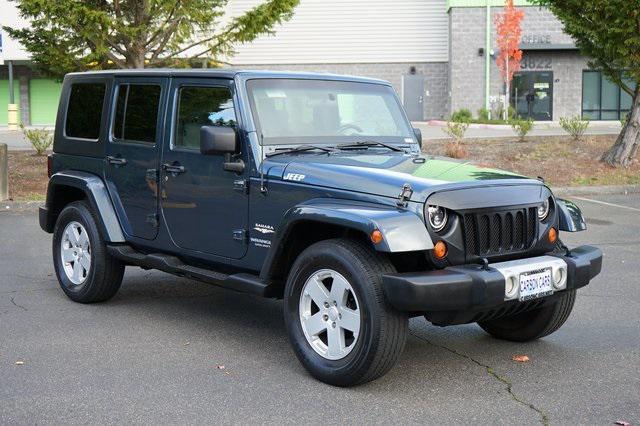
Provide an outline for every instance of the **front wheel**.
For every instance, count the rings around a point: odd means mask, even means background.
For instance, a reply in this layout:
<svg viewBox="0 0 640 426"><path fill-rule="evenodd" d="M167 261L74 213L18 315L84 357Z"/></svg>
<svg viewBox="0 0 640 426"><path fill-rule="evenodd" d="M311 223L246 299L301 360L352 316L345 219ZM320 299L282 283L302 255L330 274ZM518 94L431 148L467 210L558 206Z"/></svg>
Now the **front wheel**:
<svg viewBox="0 0 640 426"><path fill-rule="evenodd" d="M481 322L478 323L481 328L494 337L505 340L519 342L523 342L535 340L546 336L558 330L565 322L568 318L573 308L576 295L576 290L569 290L560 296L557 301L547 306L518 314Z"/></svg>
<svg viewBox="0 0 640 426"><path fill-rule="evenodd" d="M404 348L408 327L408 318L388 305L383 292L381 278L382 274L396 271L388 260L360 242L342 239L317 242L302 252L293 265L287 281L284 297L284 316L290 342L297 356L307 370L316 378L326 383L338 386L349 386L368 382L385 374L395 363Z"/></svg>

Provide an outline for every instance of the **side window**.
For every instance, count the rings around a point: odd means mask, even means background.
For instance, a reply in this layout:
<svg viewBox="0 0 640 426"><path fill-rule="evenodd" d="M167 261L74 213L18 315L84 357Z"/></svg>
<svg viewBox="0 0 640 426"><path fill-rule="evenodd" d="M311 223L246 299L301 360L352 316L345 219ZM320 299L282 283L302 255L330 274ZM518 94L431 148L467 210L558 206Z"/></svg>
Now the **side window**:
<svg viewBox="0 0 640 426"><path fill-rule="evenodd" d="M151 143L155 143L161 91L160 85L142 84L123 84L118 86L118 92L115 116L112 133L115 140L124 140Z"/></svg>
<svg viewBox="0 0 640 426"><path fill-rule="evenodd" d="M174 146L189 149L199 149L200 144L199 140L200 127L208 125L235 127L236 123L235 112L231 93L229 89L222 87L212 87L184 86L179 89L176 130Z"/></svg>
<svg viewBox="0 0 640 426"><path fill-rule="evenodd" d="M67 137L97 140L99 136L102 113L106 88L105 83L72 83L70 90L70 95L67 110L65 128L65 134Z"/></svg>

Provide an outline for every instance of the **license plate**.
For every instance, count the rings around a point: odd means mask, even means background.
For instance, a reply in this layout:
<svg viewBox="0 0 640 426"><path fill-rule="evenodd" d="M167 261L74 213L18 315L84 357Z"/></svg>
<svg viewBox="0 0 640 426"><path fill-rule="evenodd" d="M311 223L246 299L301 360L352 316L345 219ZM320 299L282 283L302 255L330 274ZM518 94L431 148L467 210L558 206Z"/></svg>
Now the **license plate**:
<svg viewBox="0 0 640 426"><path fill-rule="evenodd" d="M551 270L550 268L542 269L521 273L519 277L520 286L519 301L525 301L535 299L553 294Z"/></svg>

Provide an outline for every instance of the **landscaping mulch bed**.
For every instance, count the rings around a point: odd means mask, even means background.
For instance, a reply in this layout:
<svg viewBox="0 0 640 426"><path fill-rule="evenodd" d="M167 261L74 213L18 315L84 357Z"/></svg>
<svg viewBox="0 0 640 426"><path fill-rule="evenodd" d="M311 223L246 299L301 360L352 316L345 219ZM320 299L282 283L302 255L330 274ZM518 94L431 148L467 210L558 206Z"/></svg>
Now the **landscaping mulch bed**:
<svg viewBox="0 0 640 426"><path fill-rule="evenodd" d="M527 176L544 178L546 182L552 186L615 185L640 184L640 161L636 160L629 168L613 168L599 161L600 156L615 142L617 135L586 135L578 142L567 136L542 136L528 137L523 141L511 138L473 139L465 139L464 146L468 152L468 160L479 165L512 171ZM425 153L444 156L446 139L437 140L425 140L423 147Z"/></svg>
<svg viewBox="0 0 640 426"><path fill-rule="evenodd" d="M528 137L522 142L512 138L466 139L464 145L469 154L467 159L479 165L508 170L528 176L544 178L546 182L553 186L608 185L619 185L640 184L640 161L636 160L629 168L612 168L600 162L598 157L615 142L616 135L585 135L581 141L573 141L570 137L560 136ZM47 182L46 156L38 156L32 151L9 151L9 188L10 198L17 201L39 201L45 198ZM444 155L444 147L448 140L425 140L423 149L425 153L433 155Z"/></svg>
<svg viewBox="0 0 640 426"><path fill-rule="evenodd" d="M47 174L47 155L37 156L34 151L8 151L9 175L9 196L11 200L20 201L39 201L45 199L48 179Z"/></svg>

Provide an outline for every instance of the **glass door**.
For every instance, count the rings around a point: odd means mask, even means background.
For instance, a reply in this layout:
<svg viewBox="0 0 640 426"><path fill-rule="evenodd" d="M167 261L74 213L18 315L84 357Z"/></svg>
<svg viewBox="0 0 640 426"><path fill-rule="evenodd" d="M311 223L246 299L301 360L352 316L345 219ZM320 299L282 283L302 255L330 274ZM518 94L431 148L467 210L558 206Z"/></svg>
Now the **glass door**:
<svg viewBox="0 0 640 426"><path fill-rule="evenodd" d="M552 120L553 98L553 72L521 72L515 74L511 88L511 104L515 109L519 116L525 118L531 118L537 121L548 121Z"/></svg>

